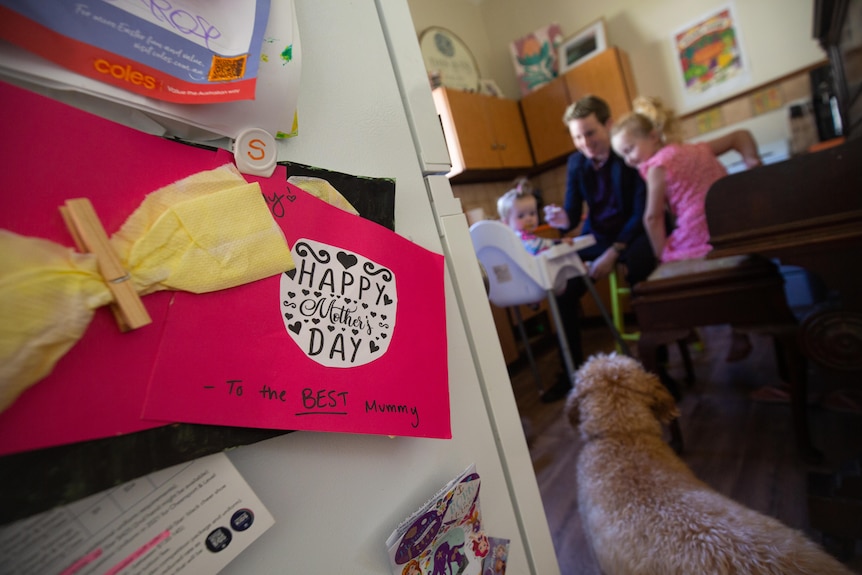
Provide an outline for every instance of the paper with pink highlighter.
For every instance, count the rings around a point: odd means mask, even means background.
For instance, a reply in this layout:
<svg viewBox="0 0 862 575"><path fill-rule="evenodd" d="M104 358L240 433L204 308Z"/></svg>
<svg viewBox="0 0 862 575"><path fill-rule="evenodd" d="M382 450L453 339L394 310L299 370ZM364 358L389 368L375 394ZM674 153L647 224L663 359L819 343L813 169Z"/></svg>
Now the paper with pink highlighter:
<svg viewBox="0 0 862 575"><path fill-rule="evenodd" d="M367 220L343 212L287 185L283 166L270 179L247 178L261 183L264 193L283 198L284 217L277 218L293 250L303 241L329 254L332 285L322 281L300 301L303 285L293 286L285 275L210 294L160 292L142 297L154 323L129 333L120 333L108 308L100 308L84 336L59 362L50 375L23 393L0 417L0 455L135 432L179 421L268 428L450 437L442 258ZM89 197L108 234L114 233L148 193L192 174L222 165L226 155L153 137L0 82L4 136L0 147L7 167L0 176L0 228L73 246L58 209L68 198ZM353 325L334 338L344 323L334 316L303 317L302 329L291 331L299 319L284 302L332 301L332 289L339 305L358 303L363 330ZM67 145L54 149L50 137L60 129ZM375 281L384 269L392 273L392 282ZM341 291L350 274L356 284Z"/></svg>

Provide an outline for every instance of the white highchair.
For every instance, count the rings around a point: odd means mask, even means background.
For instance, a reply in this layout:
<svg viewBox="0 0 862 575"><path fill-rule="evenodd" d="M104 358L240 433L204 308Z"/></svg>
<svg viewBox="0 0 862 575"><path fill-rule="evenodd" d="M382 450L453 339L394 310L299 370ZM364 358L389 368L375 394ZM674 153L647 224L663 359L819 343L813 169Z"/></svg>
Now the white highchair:
<svg viewBox="0 0 862 575"><path fill-rule="evenodd" d="M488 278L489 287L488 296L490 301L499 307L513 306L519 331L540 393L542 389L535 363L517 306L535 304L547 298L567 371L570 379L574 378L574 366L555 295L563 292L569 279L582 275L592 296L621 349L628 349L596 291L585 266L577 252L596 243L592 234L574 238L572 245L561 243L534 256L527 251L516 232L501 222L494 220L478 221L470 227L470 233L478 259Z"/></svg>

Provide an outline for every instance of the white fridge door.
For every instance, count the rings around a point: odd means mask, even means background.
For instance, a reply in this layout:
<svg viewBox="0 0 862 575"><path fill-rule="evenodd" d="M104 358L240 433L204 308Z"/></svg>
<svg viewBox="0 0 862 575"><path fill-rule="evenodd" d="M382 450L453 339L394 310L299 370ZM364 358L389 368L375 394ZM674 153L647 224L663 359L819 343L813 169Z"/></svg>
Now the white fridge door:
<svg viewBox="0 0 862 575"><path fill-rule="evenodd" d="M419 161L424 151L436 149L432 139L423 147L410 124L435 122L421 111L424 87L414 83L425 75L416 71L418 47L404 0L354 0L295 0L302 43L303 71L299 103L299 137L280 144L279 158L354 174L396 178L396 231L424 247L447 255L446 293L452 440L442 440L299 432L229 451L229 457L275 517L276 524L223 571L227 573L321 573L382 574L390 571L384 542L393 529L448 481L474 462L483 482L480 494L484 527L489 535L512 539L508 572L556 575L559 570L499 345L487 335L495 333L464 220L444 178L423 180L423 172L433 172L439 157ZM415 91L420 105L409 120L402 94ZM403 38L390 46L384 33L384 25L404 28ZM395 66L408 67L412 84L400 85ZM445 213L435 214L431 194L435 194ZM389 51L407 50L395 65Z"/></svg>

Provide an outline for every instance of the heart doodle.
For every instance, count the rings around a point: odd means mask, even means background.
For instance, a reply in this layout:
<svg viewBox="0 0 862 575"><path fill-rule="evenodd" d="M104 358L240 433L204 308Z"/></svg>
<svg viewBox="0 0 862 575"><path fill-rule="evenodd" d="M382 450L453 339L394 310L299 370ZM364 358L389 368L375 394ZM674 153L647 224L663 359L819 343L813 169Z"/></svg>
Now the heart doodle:
<svg viewBox="0 0 862 575"><path fill-rule="evenodd" d="M298 321L294 323L289 325L288 327L290 330L298 335L300 332L302 327L302 323Z"/></svg>
<svg viewBox="0 0 862 575"><path fill-rule="evenodd" d="M288 291L287 294L290 299L294 298L296 294L294 293L296 292Z"/></svg>
<svg viewBox="0 0 862 575"><path fill-rule="evenodd" d="M294 268L283 273L289 277L289 278L294 279L295 277L296 272L296 268Z"/></svg>
<svg viewBox="0 0 862 575"><path fill-rule="evenodd" d="M378 352L379 348L374 342L375 341L369 341L369 348L372 354L373 353Z"/></svg>
<svg viewBox="0 0 862 575"><path fill-rule="evenodd" d="M286 318L287 319L289 320L293 318L293 314L291 313L286 313L284 314Z"/></svg>
<svg viewBox="0 0 862 575"><path fill-rule="evenodd" d="M286 198L288 201L292 203L293 202L296 200L296 195L287 195Z"/></svg>
<svg viewBox="0 0 862 575"><path fill-rule="evenodd" d="M321 320L318 318L313 318L312 321L315 325L319 324Z"/></svg>
<svg viewBox="0 0 862 575"><path fill-rule="evenodd" d="M348 269L356 264L358 260L356 256L351 254L348 254L340 250L337 255L337 259L342 265L346 269Z"/></svg>
<svg viewBox="0 0 862 575"><path fill-rule="evenodd" d="M393 301L388 295L384 294L384 299L383 297L384 305L390 305Z"/></svg>

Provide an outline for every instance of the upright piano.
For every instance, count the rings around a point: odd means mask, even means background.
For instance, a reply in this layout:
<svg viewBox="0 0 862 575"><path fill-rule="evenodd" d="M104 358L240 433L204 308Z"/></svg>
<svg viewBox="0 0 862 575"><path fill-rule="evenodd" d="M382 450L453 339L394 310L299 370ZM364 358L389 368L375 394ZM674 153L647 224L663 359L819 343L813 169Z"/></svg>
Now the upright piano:
<svg viewBox="0 0 862 575"><path fill-rule="evenodd" d="M803 318L802 327L803 350L808 357L829 368L844 371L862 371L862 205L862 17L862 0L816 0L813 32L829 55L842 122L845 142L819 152L803 154L782 162L734 174L715 182L706 197L706 212L713 250L708 257L755 253L781 260L782 264L800 266L821 280L830 294Z"/></svg>

